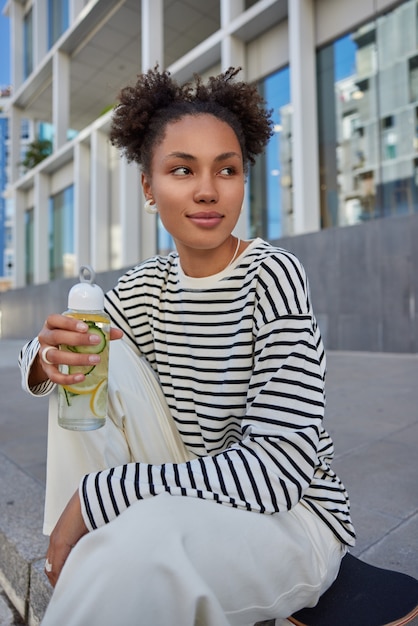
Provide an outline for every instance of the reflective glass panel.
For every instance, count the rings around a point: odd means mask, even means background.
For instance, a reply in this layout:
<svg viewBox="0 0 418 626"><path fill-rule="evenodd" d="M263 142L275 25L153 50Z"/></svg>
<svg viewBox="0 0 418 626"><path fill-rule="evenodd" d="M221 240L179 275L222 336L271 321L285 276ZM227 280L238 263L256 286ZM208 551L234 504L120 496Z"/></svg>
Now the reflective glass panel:
<svg viewBox="0 0 418 626"><path fill-rule="evenodd" d="M252 238L259 236L269 240L275 239L292 232L292 216L291 139L290 73L287 67L266 78L258 84L259 90L266 102L267 108L272 110L272 116L274 124L274 133L267 146L264 154L259 156L250 173L248 189L249 198L250 234Z"/></svg>
<svg viewBox="0 0 418 626"><path fill-rule="evenodd" d="M69 26L69 0L48 0L48 39L49 47L50 49Z"/></svg>
<svg viewBox="0 0 418 626"><path fill-rule="evenodd" d="M386 14L378 17L320 50L317 59L321 216L322 227L349 225L384 216L411 213L418 210L417 174L418 160L418 63L417 0L408 0Z"/></svg>
<svg viewBox="0 0 418 626"><path fill-rule="evenodd" d="M50 278L55 279L74 276L76 272L75 268L73 215L74 211L73 187L72 185L50 198L49 240L50 260Z"/></svg>

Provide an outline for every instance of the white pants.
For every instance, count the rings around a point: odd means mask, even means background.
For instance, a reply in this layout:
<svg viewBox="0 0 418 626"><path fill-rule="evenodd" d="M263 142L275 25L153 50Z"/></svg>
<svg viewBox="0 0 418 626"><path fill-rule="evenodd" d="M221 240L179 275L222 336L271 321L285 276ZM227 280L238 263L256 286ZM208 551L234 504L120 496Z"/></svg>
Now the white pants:
<svg viewBox="0 0 418 626"><path fill-rule="evenodd" d="M71 553L60 577L42 624L46 626L113 626L118 623L128 626L252 626L255 622L275 618L285 618L301 608L314 605L336 577L345 549L326 526L301 502L288 513L265 515L236 509L196 498L162 494L136 503L112 522L82 538ZM113 342L111 351L110 396L109 418L106 427L89 433L72 433L50 423L47 484L46 523L47 530L77 486L83 473L135 459L156 462L174 460L180 463L190 457L180 440L155 377L146 365L122 342ZM51 403L50 421L57 418ZM62 500L55 506L54 497L59 494Z"/></svg>

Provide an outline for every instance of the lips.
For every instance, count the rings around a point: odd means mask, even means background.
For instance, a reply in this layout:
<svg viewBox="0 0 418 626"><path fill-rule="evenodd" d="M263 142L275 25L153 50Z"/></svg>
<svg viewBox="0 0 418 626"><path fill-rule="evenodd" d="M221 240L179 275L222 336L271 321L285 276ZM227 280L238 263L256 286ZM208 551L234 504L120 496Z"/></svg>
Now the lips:
<svg viewBox="0 0 418 626"><path fill-rule="evenodd" d="M217 212L212 211L210 212L201 212L195 213L188 215L188 219L189 219L195 224L204 227L213 227L219 224L223 220L223 215Z"/></svg>

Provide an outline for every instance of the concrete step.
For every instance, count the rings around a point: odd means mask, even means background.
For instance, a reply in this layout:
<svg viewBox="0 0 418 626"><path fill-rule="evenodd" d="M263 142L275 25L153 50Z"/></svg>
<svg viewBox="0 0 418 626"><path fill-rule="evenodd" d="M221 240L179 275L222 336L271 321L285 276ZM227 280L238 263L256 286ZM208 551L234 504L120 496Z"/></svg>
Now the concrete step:
<svg viewBox="0 0 418 626"><path fill-rule="evenodd" d="M52 592L52 588L43 571L48 539L42 533L44 494L44 486L25 473L0 453L0 584L12 604L18 612L24 623L30 626L38 626L42 618Z"/></svg>

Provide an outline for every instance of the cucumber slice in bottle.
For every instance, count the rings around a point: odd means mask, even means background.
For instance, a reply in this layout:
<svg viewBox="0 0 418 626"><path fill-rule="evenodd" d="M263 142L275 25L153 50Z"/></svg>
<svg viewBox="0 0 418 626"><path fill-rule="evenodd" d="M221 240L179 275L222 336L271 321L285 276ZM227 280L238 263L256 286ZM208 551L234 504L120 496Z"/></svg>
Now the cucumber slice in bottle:
<svg viewBox="0 0 418 626"><path fill-rule="evenodd" d="M95 368L97 366L93 365L71 365L69 366L68 367L68 374L72 375L80 373L84 374L86 376L92 372Z"/></svg>
<svg viewBox="0 0 418 626"><path fill-rule="evenodd" d="M106 336L104 332L93 322L87 322L89 327L88 333L92 334L96 334L100 339L100 343L86 346L82 345L78 346L72 346L71 351L79 353L87 354L98 354L102 352L106 346Z"/></svg>

